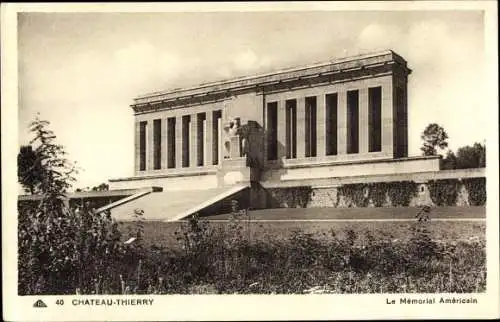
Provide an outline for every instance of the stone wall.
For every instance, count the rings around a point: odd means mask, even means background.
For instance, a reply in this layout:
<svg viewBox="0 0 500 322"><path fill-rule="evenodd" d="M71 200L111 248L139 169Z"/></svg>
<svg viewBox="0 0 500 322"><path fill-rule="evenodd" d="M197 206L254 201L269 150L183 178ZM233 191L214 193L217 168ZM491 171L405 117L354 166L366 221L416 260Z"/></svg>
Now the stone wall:
<svg viewBox="0 0 500 322"><path fill-rule="evenodd" d="M296 208L333 207L337 208L360 207L416 207L424 205L437 206L481 206L486 204L486 178L471 178L467 179L459 179L437 180L419 183L408 181L362 184L350 184L339 186L327 186L319 187L303 186L280 188L268 188L268 207L273 208L291 207Z"/></svg>

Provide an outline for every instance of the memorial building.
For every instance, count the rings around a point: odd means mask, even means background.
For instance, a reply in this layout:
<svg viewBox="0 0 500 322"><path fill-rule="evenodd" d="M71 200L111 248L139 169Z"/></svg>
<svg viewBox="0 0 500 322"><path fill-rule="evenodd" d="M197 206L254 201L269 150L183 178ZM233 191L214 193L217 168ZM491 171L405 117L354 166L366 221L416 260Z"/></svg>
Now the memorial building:
<svg viewBox="0 0 500 322"><path fill-rule="evenodd" d="M202 84L198 86L148 94L137 97L131 106L135 116L135 168L132 177L110 179L110 189L132 189L158 187L162 190L136 199L137 207L145 207L157 213L158 218L173 220L198 212L221 208L217 204L230 197L238 198L250 208L265 208L269 206L267 189L307 186L317 189L335 188L347 182L356 182L398 180L398 176L439 171L439 157L408 157L408 81L411 71L406 61L393 51L387 51L333 60L321 63L264 74Z"/></svg>

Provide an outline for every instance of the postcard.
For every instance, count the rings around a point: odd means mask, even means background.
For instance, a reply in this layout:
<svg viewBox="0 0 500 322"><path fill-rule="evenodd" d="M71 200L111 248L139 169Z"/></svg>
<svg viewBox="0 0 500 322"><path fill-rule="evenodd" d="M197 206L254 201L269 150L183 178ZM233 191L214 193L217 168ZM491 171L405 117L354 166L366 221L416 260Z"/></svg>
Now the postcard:
<svg viewBox="0 0 500 322"><path fill-rule="evenodd" d="M498 99L497 3L492 1L367 1L355 2L179 3L27 4L2 4L2 231L4 320L16 321L329 320L342 319L499 318Z"/></svg>

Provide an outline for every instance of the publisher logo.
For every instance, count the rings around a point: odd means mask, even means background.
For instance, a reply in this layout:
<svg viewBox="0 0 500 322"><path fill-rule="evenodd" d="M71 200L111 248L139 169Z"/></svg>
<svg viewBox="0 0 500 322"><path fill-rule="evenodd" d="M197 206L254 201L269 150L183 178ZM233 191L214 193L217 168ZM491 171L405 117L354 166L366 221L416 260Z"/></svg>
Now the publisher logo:
<svg viewBox="0 0 500 322"><path fill-rule="evenodd" d="M48 306L40 299L36 301L33 305L33 307L38 308L44 308Z"/></svg>

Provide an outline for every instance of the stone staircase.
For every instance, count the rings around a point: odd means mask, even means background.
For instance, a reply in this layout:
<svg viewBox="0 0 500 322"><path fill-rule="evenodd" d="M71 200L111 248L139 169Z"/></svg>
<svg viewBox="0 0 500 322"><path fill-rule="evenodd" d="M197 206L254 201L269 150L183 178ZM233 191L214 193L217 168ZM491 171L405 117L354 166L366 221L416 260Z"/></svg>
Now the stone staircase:
<svg viewBox="0 0 500 322"><path fill-rule="evenodd" d="M182 219L203 210L238 194L243 193L245 189L249 188L249 185L243 184L239 184L235 186L204 190L191 190L173 191L151 192L129 201L110 208L111 216L118 221L129 221L134 220L134 214L136 210L142 210L143 214L142 218L145 220L158 221L174 221Z"/></svg>

